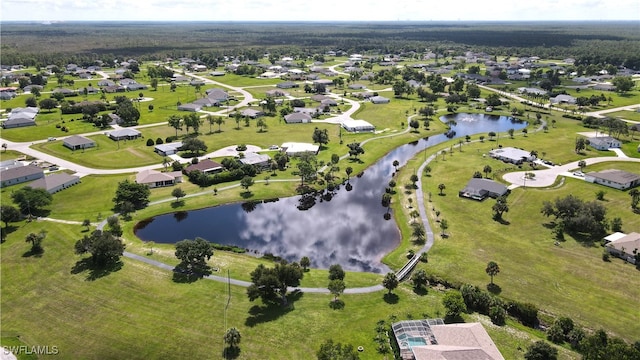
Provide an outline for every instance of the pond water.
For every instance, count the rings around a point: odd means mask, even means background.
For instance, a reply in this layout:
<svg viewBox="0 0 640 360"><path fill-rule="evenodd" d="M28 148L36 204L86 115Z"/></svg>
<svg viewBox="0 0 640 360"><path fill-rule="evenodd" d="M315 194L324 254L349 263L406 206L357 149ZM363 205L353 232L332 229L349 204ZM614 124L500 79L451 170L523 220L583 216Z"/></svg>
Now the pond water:
<svg viewBox="0 0 640 360"><path fill-rule="evenodd" d="M397 159L402 166L418 152L450 139L444 133L398 147L360 174L351 177L350 181L330 191L278 199L259 203L232 204L192 211L162 215L139 223L136 227L136 235L144 241L153 241L157 243L174 243L181 240L199 237L218 244L233 245L262 253L270 253L292 261L298 261L304 255L311 259L312 267L327 268L333 264L339 264L346 270L384 273L390 270L379 260L399 244L400 234L393 218L381 204L382 196L394 171L393 161ZM441 117L441 121L446 122L452 119L458 124L452 126L456 137L488 132L504 132L511 128L518 130L526 126L526 122L518 122L509 117L491 116L480 114L458 114L451 117ZM343 161L339 176L346 176L344 170L349 164Z"/></svg>

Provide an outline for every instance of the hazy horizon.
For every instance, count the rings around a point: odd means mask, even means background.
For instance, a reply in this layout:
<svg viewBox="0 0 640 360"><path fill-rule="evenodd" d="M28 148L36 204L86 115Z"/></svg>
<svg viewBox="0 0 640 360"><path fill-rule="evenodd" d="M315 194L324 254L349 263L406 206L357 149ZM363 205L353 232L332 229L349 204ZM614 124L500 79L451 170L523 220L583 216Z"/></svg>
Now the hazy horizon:
<svg viewBox="0 0 640 360"><path fill-rule="evenodd" d="M73 0L61 0L54 2L47 0L1 0L0 5L1 21L8 22L124 21L143 22L166 22L170 21L189 22L395 22L443 22L485 22L506 21L510 22L579 21L640 21L640 3L636 0L620 0L615 3L600 0L539 0L535 2L516 2L500 0L485 3L462 0L434 3L415 0L405 0L392 3L382 0L370 0L366 2L330 0L308 3L286 0L275 3L263 0L237 0L231 5L227 2L218 1L174 0L142 0L135 2L116 0L105 2L89 2Z"/></svg>

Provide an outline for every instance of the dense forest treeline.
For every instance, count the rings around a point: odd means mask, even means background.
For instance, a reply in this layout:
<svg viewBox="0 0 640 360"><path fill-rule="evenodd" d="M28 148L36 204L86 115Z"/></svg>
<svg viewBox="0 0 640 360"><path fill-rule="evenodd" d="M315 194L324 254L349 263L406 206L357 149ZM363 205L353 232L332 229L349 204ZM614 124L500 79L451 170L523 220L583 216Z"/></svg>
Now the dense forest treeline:
<svg viewBox="0 0 640 360"><path fill-rule="evenodd" d="M256 22L237 23L233 22L185 22L169 23L147 22L79 22L44 24L11 22L2 24L2 63L6 65L18 64L33 65L62 64L70 62L85 63L101 60L108 64L115 59L132 58L143 60L156 60L168 57L201 57L218 58L224 55L244 55L249 58L269 52L301 57L331 50L364 53L396 53L413 51L421 54L427 49L434 51L446 51L450 54L461 54L466 51L482 51L500 56L539 56L545 58L575 58L578 64L614 64L640 70L640 35L638 21L613 22L382 22L376 23Z"/></svg>

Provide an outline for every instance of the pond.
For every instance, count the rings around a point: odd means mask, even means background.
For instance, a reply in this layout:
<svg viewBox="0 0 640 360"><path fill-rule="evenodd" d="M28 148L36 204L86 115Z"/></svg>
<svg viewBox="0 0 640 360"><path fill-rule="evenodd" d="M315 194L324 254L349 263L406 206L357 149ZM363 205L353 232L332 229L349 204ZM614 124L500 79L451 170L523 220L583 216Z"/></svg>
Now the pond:
<svg viewBox="0 0 640 360"><path fill-rule="evenodd" d="M418 152L450 139L446 135L440 134L398 147L360 174L351 177L348 183L343 184L332 190L256 203L232 204L192 211L162 215L139 223L136 227L136 235L144 241L153 241L157 243L174 243L181 240L199 237L219 244L234 245L264 254L269 253L279 256L289 261L299 261L301 257L308 256L314 268L327 268L333 264L339 264L346 270L382 273L389 271L388 267L381 263L381 258L400 244L400 234L393 218L381 204L382 196L395 170L393 161L398 160L401 167ZM527 126L526 122L518 122L509 117L491 116L480 114L458 114L453 117L457 124L452 126L458 137L485 132L504 132L511 128L518 130ZM341 163L341 176L346 176L344 170L348 165L348 160ZM440 121L447 122L452 117L442 117Z"/></svg>

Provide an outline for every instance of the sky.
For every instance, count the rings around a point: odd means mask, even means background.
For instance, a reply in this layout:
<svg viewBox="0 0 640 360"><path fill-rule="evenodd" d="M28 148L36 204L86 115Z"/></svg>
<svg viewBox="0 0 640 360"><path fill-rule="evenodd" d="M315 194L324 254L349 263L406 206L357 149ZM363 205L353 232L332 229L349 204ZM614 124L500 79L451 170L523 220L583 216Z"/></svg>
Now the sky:
<svg viewBox="0 0 640 360"><path fill-rule="evenodd" d="M523 1L503 0L480 1L476 0L451 0L447 1L425 0L297 0L115 0L98 1L77 0L0 0L0 20L5 21L125 21L336 21L517 21L542 20L640 20L640 0L527 0Z"/></svg>

